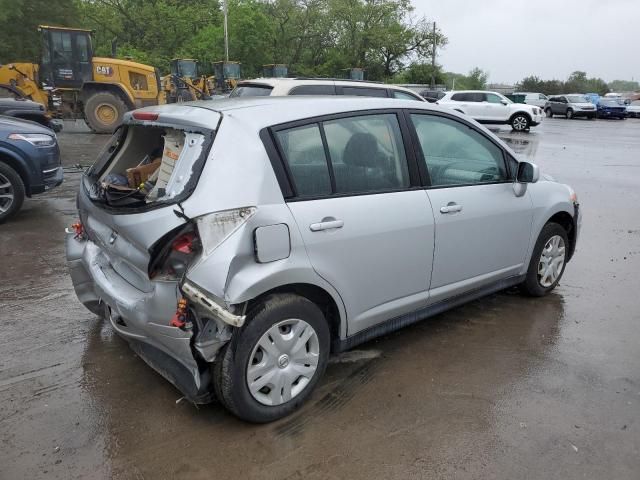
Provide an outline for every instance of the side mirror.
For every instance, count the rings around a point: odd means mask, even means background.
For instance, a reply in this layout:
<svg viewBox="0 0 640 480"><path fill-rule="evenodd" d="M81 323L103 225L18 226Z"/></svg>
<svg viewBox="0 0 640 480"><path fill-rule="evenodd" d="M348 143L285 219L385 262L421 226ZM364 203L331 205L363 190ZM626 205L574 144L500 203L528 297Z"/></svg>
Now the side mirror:
<svg viewBox="0 0 640 480"><path fill-rule="evenodd" d="M540 174L538 166L532 163L527 162L519 162L518 167L516 179L517 183L536 183L539 179Z"/></svg>
<svg viewBox="0 0 640 480"><path fill-rule="evenodd" d="M508 105L508 102L505 100L501 100L501 101L500 103L504 105Z"/></svg>

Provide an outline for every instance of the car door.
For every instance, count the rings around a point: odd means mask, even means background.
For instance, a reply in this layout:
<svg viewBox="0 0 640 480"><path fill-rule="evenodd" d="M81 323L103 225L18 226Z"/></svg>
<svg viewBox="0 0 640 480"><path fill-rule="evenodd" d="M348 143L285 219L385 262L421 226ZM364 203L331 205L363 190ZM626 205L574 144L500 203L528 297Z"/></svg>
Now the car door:
<svg viewBox="0 0 640 480"><path fill-rule="evenodd" d="M426 193L420 186L413 152L407 155L404 144L407 133L402 136L398 113L386 111L386 113L359 113L300 126L280 126L274 134L294 187L295 196L287 201L303 238L310 261L315 271L333 286L341 296L347 313L347 332L351 335L385 320L417 309L426 305L433 256L434 224L433 214Z"/></svg>
<svg viewBox="0 0 640 480"><path fill-rule="evenodd" d="M465 93L467 102L466 109L466 113L473 118L480 121L488 120L485 99L484 94L480 92L470 92L466 94Z"/></svg>
<svg viewBox="0 0 640 480"><path fill-rule="evenodd" d="M508 120L509 116L509 107L503 103L504 99L498 95L493 93L488 92L484 94L486 103L485 106L487 120L494 121L504 121Z"/></svg>
<svg viewBox="0 0 640 480"><path fill-rule="evenodd" d="M435 217L435 248L429 302L436 302L517 274L522 271L530 238L533 216L532 203L528 194L516 196L512 183L513 173L505 161L505 152L487 135L464 121L439 114L429 114L413 112L411 118L420 152L420 165L429 184L428 193Z"/></svg>
<svg viewBox="0 0 640 480"><path fill-rule="evenodd" d="M558 114L565 115L567 110L568 102L569 101L565 98L567 97L559 96L561 97L557 97L557 101L555 104L554 114Z"/></svg>

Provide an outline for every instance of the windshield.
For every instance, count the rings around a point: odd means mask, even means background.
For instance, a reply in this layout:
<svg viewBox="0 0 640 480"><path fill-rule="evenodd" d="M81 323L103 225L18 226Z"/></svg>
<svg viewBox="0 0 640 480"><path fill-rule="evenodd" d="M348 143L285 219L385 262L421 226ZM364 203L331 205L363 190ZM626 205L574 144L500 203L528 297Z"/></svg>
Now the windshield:
<svg viewBox="0 0 640 480"><path fill-rule="evenodd" d="M234 97L269 96L271 93L272 87L267 85L249 84L239 85L230 93L229 97Z"/></svg>
<svg viewBox="0 0 640 480"><path fill-rule="evenodd" d="M600 105L608 107L615 107L622 106L624 102L621 102L615 99L601 99L599 102Z"/></svg>
<svg viewBox="0 0 640 480"><path fill-rule="evenodd" d="M179 62L179 76L184 77L193 78L197 77L197 63L194 61L189 61L183 60Z"/></svg>
<svg viewBox="0 0 640 480"><path fill-rule="evenodd" d="M240 77L240 64L226 63L223 68L224 68L224 77L230 79L239 79Z"/></svg>
<svg viewBox="0 0 640 480"><path fill-rule="evenodd" d="M582 95L567 95L566 97L570 103L589 103L586 97Z"/></svg>

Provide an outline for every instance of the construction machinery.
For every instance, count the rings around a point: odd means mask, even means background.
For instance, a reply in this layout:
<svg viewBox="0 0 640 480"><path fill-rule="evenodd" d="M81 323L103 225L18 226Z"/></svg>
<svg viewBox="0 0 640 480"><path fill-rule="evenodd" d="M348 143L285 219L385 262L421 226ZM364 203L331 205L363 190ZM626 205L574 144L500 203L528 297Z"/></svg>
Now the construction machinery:
<svg viewBox="0 0 640 480"><path fill-rule="evenodd" d="M234 89L241 77L241 63L233 61L219 61L212 63L213 71L213 76L208 78L210 84L209 87L212 93L222 94L227 93Z"/></svg>
<svg viewBox="0 0 640 480"><path fill-rule="evenodd" d="M200 74L198 61L191 59L172 59L170 63L170 73L162 78L162 87L166 94L166 99L167 103L176 103L210 98L209 82L207 82L206 76Z"/></svg>
<svg viewBox="0 0 640 480"><path fill-rule="evenodd" d="M111 133L118 127L127 111L136 108L164 103L165 92L161 89L159 71L153 67L127 60L113 58L93 57L92 30L61 27L41 26L42 56L39 63L11 63L0 66L0 84L10 85L25 97L42 104L54 118L84 118L88 126L96 133Z"/></svg>
<svg viewBox="0 0 640 480"><path fill-rule="evenodd" d="M288 66L285 64L270 64L266 65L263 65L263 77L268 78L284 78L288 76Z"/></svg>

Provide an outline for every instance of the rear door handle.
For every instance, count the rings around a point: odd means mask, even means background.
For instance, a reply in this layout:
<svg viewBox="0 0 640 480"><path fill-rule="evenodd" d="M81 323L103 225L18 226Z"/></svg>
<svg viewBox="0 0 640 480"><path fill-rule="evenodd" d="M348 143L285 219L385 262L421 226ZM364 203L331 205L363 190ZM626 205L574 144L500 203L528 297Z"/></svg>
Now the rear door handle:
<svg viewBox="0 0 640 480"><path fill-rule="evenodd" d="M343 227L344 223L342 220L331 220L327 221L323 221L318 223L314 223L309 226L310 230L314 232L333 229L338 229Z"/></svg>
<svg viewBox="0 0 640 480"><path fill-rule="evenodd" d="M455 213L462 211L462 206L454 203L455 202L451 202L446 206L440 207L440 211L442 214Z"/></svg>

